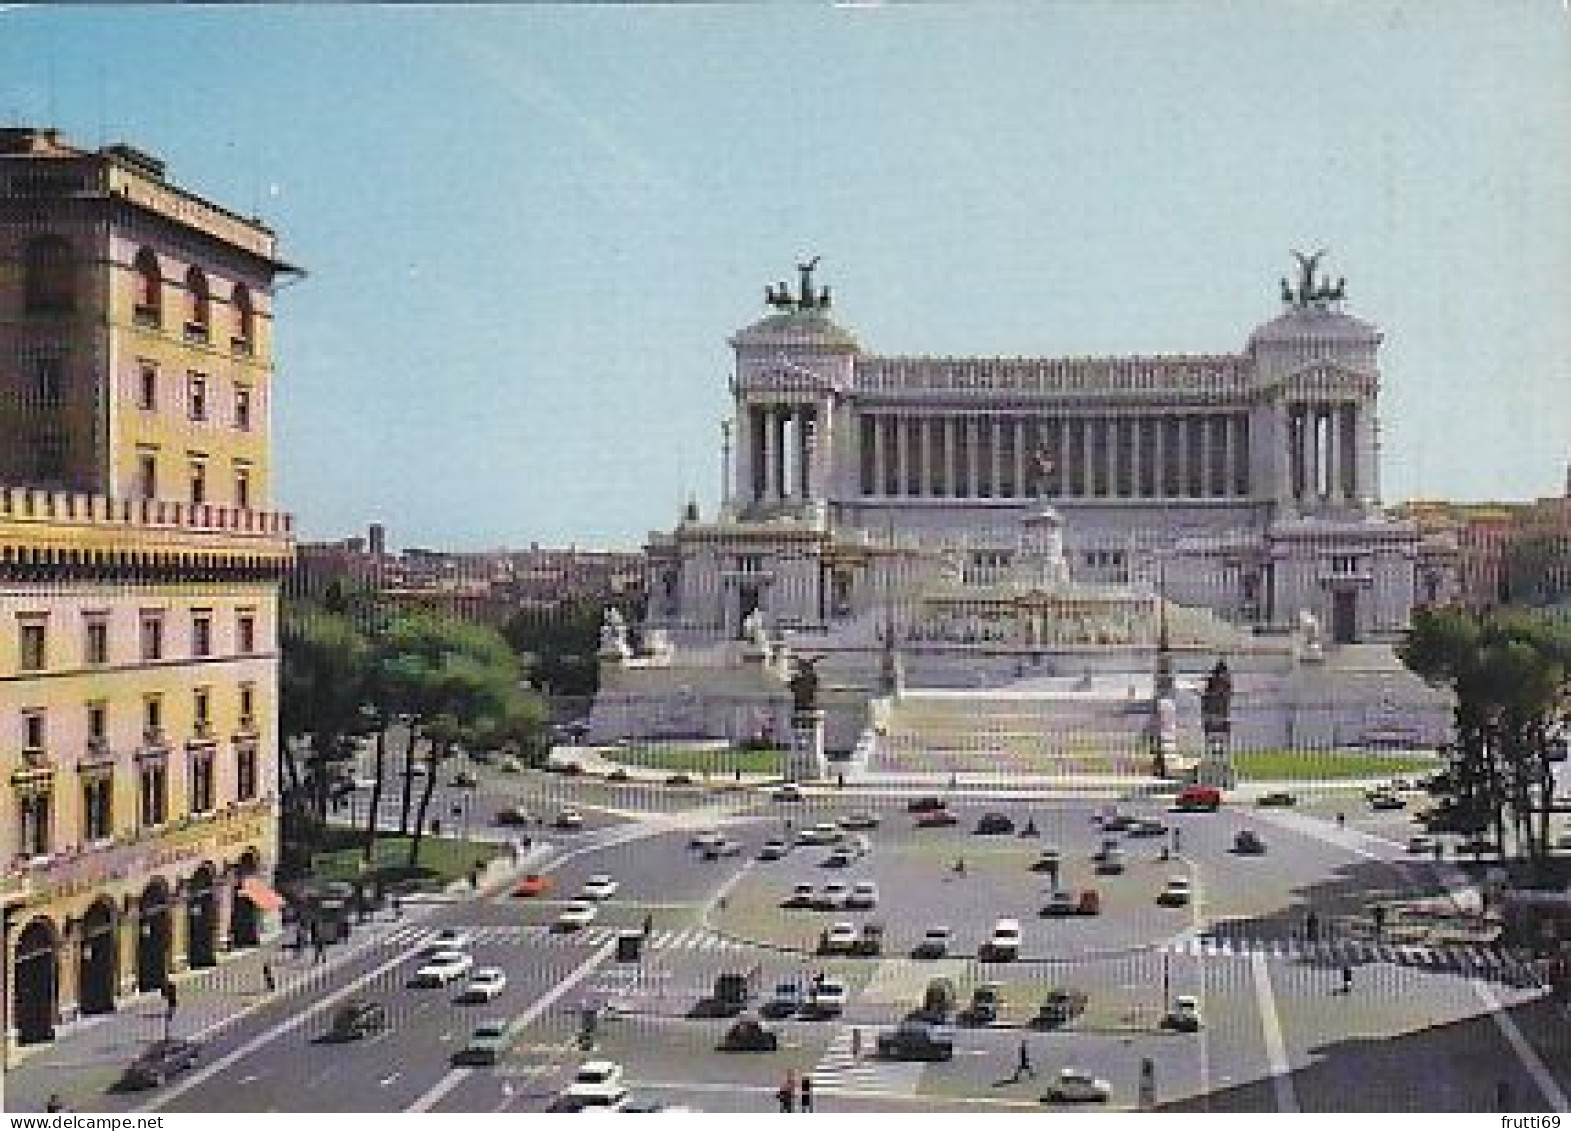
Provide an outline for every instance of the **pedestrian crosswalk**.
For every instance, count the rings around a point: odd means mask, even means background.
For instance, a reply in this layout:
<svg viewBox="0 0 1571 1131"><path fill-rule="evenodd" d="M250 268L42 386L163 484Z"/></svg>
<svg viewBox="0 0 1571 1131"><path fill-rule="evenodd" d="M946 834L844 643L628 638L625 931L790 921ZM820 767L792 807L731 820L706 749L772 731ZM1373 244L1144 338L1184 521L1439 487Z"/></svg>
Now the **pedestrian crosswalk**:
<svg viewBox="0 0 1571 1131"><path fill-rule="evenodd" d="M598 948L614 941L627 928L593 927L567 932L557 931L549 925L495 924L456 928L470 934L474 945L517 945ZM729 939L705 928L696 926L683 929L656 929L649 936L643 947L649 951L666 951L733 952L751 949L748 944ZM412 926L394 930L381 940L388 947L407 947L423 945L436 933L431 928Z"/></svg>
<svg viewBox="0 0 1571 1131"><path fill-rule="evenodd" d="M922 1063L881 1060L874 1056L877 1029L872 1027L840 1026L811 1073L815 1089L827 1092L852 1093L889 1093L916 1095L924 1067Z"/></svg>
<svg viewBox="0 0 1571 1131"><path fill-rule="evenodd" d="M1426 946L1379 942L1365 939L1309 940L1294 938L1259 938L1201 935L1171 941L1162 948L1165 952L1200 957L1246 956L1258 954L1296 961L1329 965L1363 965L1381 963L1497 980L1519 987L1537 986L1541 982L1531 966L1489 947L1478 945Z"/></svg>

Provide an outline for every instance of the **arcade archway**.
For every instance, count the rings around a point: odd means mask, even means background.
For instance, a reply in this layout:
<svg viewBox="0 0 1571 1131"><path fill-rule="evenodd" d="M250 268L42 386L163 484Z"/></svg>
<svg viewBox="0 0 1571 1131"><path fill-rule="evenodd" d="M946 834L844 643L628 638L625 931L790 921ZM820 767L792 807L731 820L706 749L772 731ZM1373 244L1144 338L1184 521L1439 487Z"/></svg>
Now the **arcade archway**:
<svg viewBox="0 0 1571 1131"><path fill-rule="evenodd" d="M209 864L204 864L188 879L186 897L187 955L188 965L193 968L210 967L216 964L218 918L214 884L214 868Z"/></svg>
<svg viewBox="0 0 1571 1131"><path fill-rule="evenodd" d="M52 1040L57 1009L59 936L53 922L44 917L31 921L18 937L14 970L14 991L12 1015L19 1045L35 1044Z"/></svg>
<svg viewBox="0 0 1571 1131"><path fill-rule="evenodd" d="M260 867L260 861L256 851L246 851L235 865L236 891L231 913L231 946L235 949L258 946L260 939L261 911L257 904L240 889L246 879L257 874Z"/></svg>
<svg viewBox="0 0 1571 1131"><path fill-rule="evenodd" d="M147 885L139 900L138 910L137 961L137 987L141 992L159 990L167 981L170 964L171 934L171 897L167 883L162 878L156 878Z"/></svg>
<svg viewBox="0 0 1571 1131"><path fill-rule="evenodd" d="M79 955L78 990L80 1010L86 1016L114 1011L118 976L118 952L114 906L110 900L102 899L92 905L83 920Z"/></svg>

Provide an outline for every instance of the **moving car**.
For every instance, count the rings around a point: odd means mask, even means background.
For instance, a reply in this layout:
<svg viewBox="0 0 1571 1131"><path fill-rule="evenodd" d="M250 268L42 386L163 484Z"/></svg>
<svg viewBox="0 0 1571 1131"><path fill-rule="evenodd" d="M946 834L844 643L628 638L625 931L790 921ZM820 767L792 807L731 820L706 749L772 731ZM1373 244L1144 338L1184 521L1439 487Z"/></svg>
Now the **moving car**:
<svg viewBox="0 0 1571 1131"><path fill-rule="evenodd" d="M841 818L840 824L843 829L850 830L871 830L877 828L879 824L879 819L875 814L865 811L856 811Z"/></svg>
<svg viewBox="0 0 1571 1131"><path fill-rule="evenodd" d="M497 825L516 827L528 825L531 820L530 814L524 807L515 805L504 808L497 813L494 819Z"/></svg>
<svg viewBox="0 0 1571 1131"><path fill-rule="evenodd" d="M942 809L921 812L915 823L915 828L928 828L952 826L958 824L958 819L952 812Z"/></svg>
<svg viewBox="0 0 1571 1131"><path fill-rule="evenodd" d="M1074 989L1056 988L1051 990L1040 1004L1036 1014L1030 1022L1032 1027L1052 1028L1065 1024L1084 1013L1088 1000L1088 994Z"/></svg>
<svg viewBox="0 0 1571 1131"><path fill-rule="evenodd" d="M1003 962L1011 961L1018 957L1021 941L1021 927L1018 919L1004 918L997 921L990 937L978 956L983 961Z"/></svg>
<svg viewBox="0 0 1571 1131"><path fill-rule="evenodd" d="M1163 890L1157 897L1157 902L1164 906L1187 906L1192 900L1192 888L1191 881L1186 877L1169 877Z"/></svg>
<svg viewBox="0 0 1571 1131"><path fill-rule="evenodd" d="M190 1068L198 1058L201 1046L191 1040L175 1038L153 1042L126 1068L120 1079L119 1086L126 1089L142 1089L160 1086L173 1076Z"/></svg>
<svg viewBox="0 0 1571 1131"><path fill-rule="evenodd" d="M1425 834L1418 834L1410 837L1407 842L1406 849L1408 853L1429 855L1433 853L1439 842L1436 838Z"/></svg>
<svg viewBox="0 0 1571 1131"><path fill-rule="evenodd" d="M1194 1032L1199 1030L1202 1024L1198 1001L1196 997L1189 995L1181 995L1174 998L1171 1007L1164 1015L1161 1022L1162 1027L1181 1032Z"/></svg>
<svg viewBox="0 0 1571 1131"><path fill-rule="evenodd" d="M941 810L945 808L945 803L942 798L935 796L923 796L912 799L907 806L907 811L914 814Z"/></svg>
<svg viewBox="0 0 1571 1131"><path fill-rule="evenodd" d="M879 1058L888 1060L930 1062L951 1060L954 1053L954 1038L952 1030L915 1019L901 1022L896 1028L879 1033L876 1039L876 1053Z"/></svg>
<svg viewBox="0 0 1571 1131"><path fill-rule="evenodd" d="M593 903L585 900L574 900L565 905L555 921L555 929L560 932L575 931L588 927L597 918L597 908Z"/></svg>
<svg viewBox="0 0 1571 1131"><path fill-rule="evenodd" d="M552 1105L554 1111L614 1110L627 1100L628 1091L623 1081L624 1072L620 1065L608 1060L591 1060L581 1064L572 1081Z"/></svg>
<svg viewBox="0 0 1571 1131"><path fill-rule="evenodd" d="M689 848L701 850L726 839L722 833L714 829L708 829L695 832L689 840Z"/></svg>
<svg viewBox="0 0 1571 1131"><path fill-rule="evenodd" d="M1160 820L1153 818L1136 819L1128 828L1127 832L1129 836L1143 838L1158 837L1167 834L1169 830L1169 826Z"/></svg>
<svg viewBox="0 0 1571 1131"><path fill-rule="evenodd" d="M782 838L770 838L763 843L758 854L758 859L762 861L778 860L786 856L789 851L789 843Z"/></svg>
<svg viewBox="0 0 1571 1131"><path fill-rule="evenodd" d="M809 882L799 882L794 885L790 894L782 902L780 906L790 908L805 908L814 906L816 899L816 890L815 885Z"/></svg>
<svg viewBox="0 0 1571 1131"><path fill-rule="evenodd" d="M1067 1067L1061 1070L1043 1097L1045 1102L1105 1102L1110 1099L1112 1090L1109 1082L1079 1068Z"/></svg>
<svg viewBox="0 0 1571 1131"><path fill-rule="evenodd" d="M763 1025L757 1017L744 1016L736 1020L727 1030L717 1047L719 1051L732 1052L775 1052L778 1047L778 1035Z"/></svg>
<svg viewBox="0 0 1571 1131"><path fill-rule="evenodd" d="M729 838L723 838L718 841L711 843L702 849L702 857L706 860L714 860L722 858L739 856L742 850L742 845L738 842Z"/></svg>
<svg viewBox="0 0 1571 1131"><path fill-rule="evenodd" d="M799 830L796 836L797 843L801 845L832 845L841 841L842 833L839 827L834 824L825 822L810 826L806 826Z"/></svg>
<svg viewBox="0 0 1571 1131"><path fill-rule="evenodd" d="M1126 860L1123 848L1116 844L1105 845L1097 854L1095 870L1098 875L1112 875L1124 873Z"/></svg>
<svg viewBox="0 0 1571 1131"><path fill-rule="evenodd" d="M1002 987L998 982L984 982L973 988L971 1000L966 1016L971 1023L981 1025L989 1025L997 1022L1003 1002Z"/></svg>
<svg viewBox="0 0 1571 1131"><path fill-rule="evenodd" d="M1003 814L990 812L983 815L978 821L974 830L977 835L1000 835L1012 833L1015 829L1014 822L1007 816Z"/></svg>
<svg viewBox="0 0 1571 1131"><path fill-rule="evenodd" d="M879 903L879 890L875 881L859 881L853 884L846 901L846 907L852 909L874 909Z"/></svg>
<svg viewBox="0 0 1571 1131"><path fill-rule="evenodd" d="M1131 830L1137 819L1129 815L1115 813L1103 819L1101 826L1106 832L1121 832Z"/></svg>
<svg viewBox="0 0 1571 1131"><path fill-rule="evenodd" d="M814 898L814 906L821 910L845 909L849 896L849 887L843 882L831 882L818 891Z"/></svg>
<svg viewBox="0 0 1571 1131"><path fill-rule="evenodd" d="M584 822L583 815L577 808L567 807L559 811L554 822L557 828L564 830L573 830L582 829Z"/></svg>
<svg viewBox="0 0 1571 1131"><path fill-rule="evenodd" d="M474 942L474 931L455 928L443 928L428 938L424 945L425 953L433 955L442 952L468 949Z"/></svg>
<svg viewBox="0 0 1571 1131"><path fill-rule="evenodd" d="M1182 811L1196 811L1215 812L1220 808L1222 801L1221 791L1217 787L1192 785L1182 789L1175 800L1175 809Z"/></svg>
<svg viewBox="0 0 1571 1131"><path fill-rule="evenodd" d="M1406 805L1405 801L1393 793L1381 792L1370 795L1369 804L1372 810L1379 811L1391 811L1404 809Z"/></svg>
<svg viewBox="0 0 1571 1131"><path fill-rule="evenodd" d="M1260 795L1255 804L1260 807L1296 807L1297 799L1294 794L1284 791L1273 791Z"/></svg>
<svg viewBox="0 0 1571 1131"><path fill-rule="evenodd" d="M510 1025L505 1019L488 1019L475 1027L465 1046L452 1055L454 1063L465 1065L492 1065L497 1064L511 1043Z"/></svg>
<svg viewBox="0 0 1571 1131"><path fill-rule="evenodd" d="M508 980L504 971L496 967L487 967L476 970L457 999L461 1003L491 1002L505 990Z"/></svg>
<svg viewBox="0 0 1571 1131"><path fill-rule="evenodd" d="M833 977L824 977L810 987L801 1011L804 1017L817 1018L826 1018L838 1016L843 1012L848 998L847 986L840 979Z"/></svg>
<svg viewBox="0 0 1571 1131"><path fill-rule="evenodd" d="M933 959L944 957L947 952L953 936L952 930L948 925L926 928L921 939L913 950L912 954L914 958Z"/></svg>
<svg viewBox="0 0 1571 1131"><path fill-rule="evenodd" d="M1266 851L1266 846L1263 840L1253 830L1245 829L1240 831L1234 836L1233 853L1240 855L1263 855Z"/></svg>
<svg viewBox="0 0 1571 1131"><path fill-rule="evenodd" d="M366 999L351 998L334 1011L327 1036L330 1041L345 1041L357 1039L385 1029L388 1023L387 1011L382 1003Z"/></svg>
<svg viewBox="0 0 1571 1131"><path fill-rule="evenodd" d="M1047 901L1041 909L1040 914L1045 917L1066 917L1076 913L1077 907L1074 893L1066 890L1054 890L1049 896Z"/></svg>
<svg viewBox="0 0 1571 1131"><path fill-rule="evenodd" d="M838 922L830 926L822 935L818 949L820 954L851 954L859 935L858 926L849 922Z"/></svg>
<svg viewBox="0 0 1571 1131"><path fill-rule="evenodd" d="M783 1017L797 1012L804 1003L804 996L800 985L795 982L781 982L776 984L770 996L760 1009L761 1014L766 1017Z"/></svg>
<svg viewBox="0 0 1571 1131"><path fill-rule="evenodd" d="M801 802L805 800L805 795L800 785L793 782L787 782L776 787L771 793L771 798L778 802Z"/></svg>
<svg viewBox="0 0 1571 1131"><path fill-rule="evenodd" d="M550 891L552 886L551 878L535 873L529 873L522 878L514 888L514 895L523 898L531 898L540 896Z"/></svg>
<svg viewBox="0 0 1571 1131"><path fill-rule="evenodd" d="M412 975L409 985L416 988L439 988L458 980L468 974L474 967L474 959L469 954L459 951L445 951L432 956Z"/></svg>
<svg viewBox="0 0 1571 1131"><path fill-rule="evenodd" d="M855 860L857 855L848 844L835 847L827 857L822 861L822 866L828 868L836 868L849 867Z"/></svg>
<svg viewBox="0 0 1571 1131"><path fill-rule="evenodd" d="M618 889L618 883L610 874L592 874L584 884L580 894L581 898L599 901L607 900L613 897Z"/></svg>
<svg viewBox="0 0 1571 1131"><path fill-rule="evenodd" d="M1031 866L1031 871L1042 872L1056 872L1061 865L1062 860L1060 851L1055 847L1043 847Z"/></svg>

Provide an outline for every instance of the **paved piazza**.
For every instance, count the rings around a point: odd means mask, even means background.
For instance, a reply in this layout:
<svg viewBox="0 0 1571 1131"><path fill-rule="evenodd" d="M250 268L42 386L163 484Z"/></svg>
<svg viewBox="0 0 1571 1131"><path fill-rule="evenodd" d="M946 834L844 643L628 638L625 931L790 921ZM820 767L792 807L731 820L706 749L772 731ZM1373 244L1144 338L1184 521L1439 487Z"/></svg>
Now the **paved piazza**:
<svg viewBox="0 0 1571 1131"><path fill-rule="evenodd" d="M1520 1110L1564 1108L1571 1077L1566 1017L1520 970L1491 951L1459 941L1439 947L1373 937L1373 902L1447 893L1461 876L1447 863L1408 855L1409 816L1370 813L1356 790L1305 790L1291 811L1231 803L1215 814L1170 814L1160 799L1120 800L1112 794L952 798L957 826L919 830L906 804L917 792L825 791L788 804L757 790L678 790L541 775L488 776L470 812L478 827L508 803L545 815L575 803L588 818L580 831L541 830L521 868L551 876L554 890L535 900L512 896L513 877L497 874L486 889L357 928L353 945L319 968L280 953L277 993L254 995L246 1009L181 1022L206 1036L204 1063L157 1091L121 1094L107 1090L133 1048L158 1021L149 1013L137 1032L115 1034L127 1016L24 1063L9 1082L21 1105L61 1090L74 1110L545 1110L588 1055L622 1063L635 1094L704 1110L768 1111L787 1072L814 1079L820 1110L1039 1110L1047 1076L1074 1065L1108 1080L1114 1108L1138 1108L1142 1062L1151 1062L1155 1107L1178 1110L1493 1110L1502 1083ZM722 973L750 974L764 996L778 982L838 975L851 991L845 1015L834 1020L770 1020L781 1041L775 1053L717 1053L727 1021L696 1008ZM872 1057L874 1037L913 1010L933 978L948 978L963 1006L977 983L999 982L1003 1005L996 1024L957 1026L951 1062L902 1064ZM510 985L491 1005L457 1005L454 991L408 987L422 944L443 925L472 930L475 963L504 968ZM756 859L765 839L856 812L876 814L870 853L846 869L823 866L828 847L799 847L776 862ZM795 882L876 881L881 901L873 911L789 910L778 906ZM384 1002L392 1020L387 1031L349 1044L322 1041L333 1006L353 993ZM1167 837L1121 837L1128 864L1123 875L1096 875L1091 857L1105 835L1098 822L1114 812L1168 823ZM1103 913L1094 917L1042 917L1049 877L1030 868L1044 846L1061 852L1061 886L1099 891ZM820 931L841 920L884 924L882 958L826 958L815 954ZM496 1067L455 1067L450 1058L481 1018L511 1019L515 1041ZM604 871L621 884L586 931L558 934L551 924L589 875ZM1052 1032L1027 1025L1046 993L1061 986L1088 995L1085 1013ZM976 950L999 916L1021 920L1024 944L1018 962L979 962ZM1165 1001L1179 994L1197 997L1205 1024L1191 1035L1159 1028ZM916 960L909 951L927 927L953 927L950 957ZM705 861L688 842L713 827L743 846L736 856ZM988 812L1034 824L1038 835L978 835L974 826ZM616 961L616 932L645 929L650 930L643 962ZM1177 875L1189 878L1197 897L1190 907L1161 907L1156 896ZM1247 827L1267 842L1264 856L1235 855L1234 836ZM599 1009L592 1055L578 1045L584 1006ZM1014 1079L1022 1040L1038 1076ZM1342 966L1352 968L1353 993L1341 993Z"/></svg>

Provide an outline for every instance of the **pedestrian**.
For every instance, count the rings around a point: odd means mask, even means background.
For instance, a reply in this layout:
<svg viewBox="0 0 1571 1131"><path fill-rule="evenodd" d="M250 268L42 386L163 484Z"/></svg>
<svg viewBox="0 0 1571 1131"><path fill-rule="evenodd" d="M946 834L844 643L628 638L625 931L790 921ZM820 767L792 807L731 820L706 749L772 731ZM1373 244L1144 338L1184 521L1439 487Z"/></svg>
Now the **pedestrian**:
<svg viewBox="0 0 1571 1131"><path fill-rule="evenodd" d="M1023 1039L1019 1043L1016 1070L1012 1081L1017 1082L1027 1076L1035 1080L1036 1074L1030 1055L1028 1042Z"/></svg>
<svg viewBox="0 0 1571 1131"><path fill-rule="evenodd" d="M851 1051L853 1059L860 1059L862 1048L861 1028L853 1026L851 1032Z"/></svg>
<svg viewBox="0 0 1571 1131"><path fill-rule="evenodd" d="M325 936L317 931L313 931L314 963L321 963L325 961L325 956L327 944Z"/></svg>
<svg viewBox="0 0 1571 1131"><path fill-rule="evenodd" d="M265 991L270 994L274 992L276 988L275 978L269 962L262 962L262 977Z"/></svg>
<svg viewBox="0 0 1571 1131"><path fill-rule="evenodd" d="M1337 812L1336 817L1336 823L1339 830L1345 826L1345 814L1341 812Z"/></svg>
<svg viewBox="0 0 1571 1131"><path fill-rule="evenodd" d="M1383 904L1376 904L1372 910L1372 915L1376 941L1382 941L1386 922L1387 911Z"/></svg>
<svg viewBox="0 0 1571 1131"><path fill-rule="evenodd" d="M794 1111L795 1090L792 1081L788 1078L776 1092L780 1112L785 1113Z"/></svg>
<svg viewBox="0 0 1571 1131"><path fill-rule="evenodd" d="M843 789L845 786L845 777L843 772L837 772L836 778L837 780L837 788Z"/></svg>
<svg viewBox="0 0 1571 1131"><path fill-rule="evenodd" d="M64 1103L62 1099L58 1093L51 1093L46 1103L45 1111L51 1113L61 1112L65 1110Z"/></svg>
<svg viewBox="0 0 1571 1131"><path fill-rule="evenodd" d="M1173 851L1176 855L1181 849L1181 830L1174 828L1172 835L1172 843Z"/></svg>
<svg viewBox="0 0 1571 1131"><path fill-rule="evenodd" d="M478 890L479 886L479 881L481 873L480 865L476 864L470 868L469 875L470 886L474 890Z"/></svg>
<svg viewBox="0 0 1571 1131"><path fill-rule="evenodd" d="M1310 909L1305 918L1305 928L1306 936L1309 942L1318 942L1320 933L1319 929L1320 925L1318 913Z"/></svg>
<svg viewBox="0 0 1571 1131"><path fill-rule="evenodd" d="M1443 842L1437 839L1433 845L1433 855L1434 859L1437 863L1441 861L1443 857L1444 847Z"/></svg>
<svg viewBox="0 0 1571 1131"><path fill-rule="evenodd" d="M800 1103L800 1110L809 1113L813 1111L813 1087L811 1077L804 1074L801 1078L799 1087Z"/></svg>
<svg viewBox="0 0 1571 1131"><path fill-rule="evenodd" d="M1344 964L1341 968L1342 990L1343 994L1351 994L1353 982L1353 973L1350 965Z"/></svg>
<svg viewBox="0 0 1571 1131"><path fill-rule="evenodd" d="M652 913L646 913L642 925L642 934L645 941L649 939L652 934L653 926L653 920Z"/></svg>

